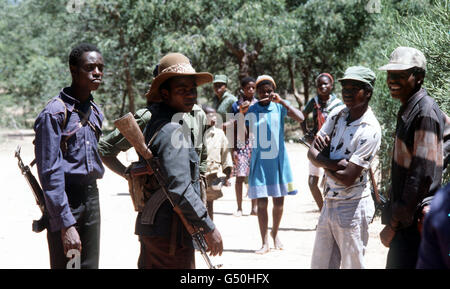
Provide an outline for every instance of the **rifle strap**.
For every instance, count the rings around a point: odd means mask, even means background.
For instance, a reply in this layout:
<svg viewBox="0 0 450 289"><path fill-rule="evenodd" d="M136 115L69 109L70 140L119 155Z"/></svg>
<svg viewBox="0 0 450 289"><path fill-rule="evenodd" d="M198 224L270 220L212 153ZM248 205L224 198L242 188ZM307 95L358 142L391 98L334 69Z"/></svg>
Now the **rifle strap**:
<svg viewBox="0 0 450 289"><path fill-rule="evenodd" d="M64 118L63 123L61 127L61 129L62 131L65 127L67 123L68 115L68 111L67 107L65 103L61 98L57 97L55 99L63 104L65 110L64 113ZM51 100L46 104L48 105L52 100Z"/></svg>
<svg viewBox="0 0 450 289"><path fill-rule="evenodd" d="M375 196L375 200L377 204L381 204L381 202L378 189L377 186L377 182L376 184L375 177L373 171L371 167L369 167L369 172L371 181Z"/></svg>

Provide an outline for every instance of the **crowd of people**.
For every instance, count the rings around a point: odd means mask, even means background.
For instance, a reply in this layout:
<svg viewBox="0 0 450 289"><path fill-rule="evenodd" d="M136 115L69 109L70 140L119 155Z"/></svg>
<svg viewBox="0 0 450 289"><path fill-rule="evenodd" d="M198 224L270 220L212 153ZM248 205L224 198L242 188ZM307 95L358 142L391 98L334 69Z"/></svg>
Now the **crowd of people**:
<svg viewBox="0 0 450 289"><path fill-rule="evenodd" d="M101 135L103 116L91 93L99 87L103 76L103 59L99 50L91 44L80 44L71 51L69 59L72 83L51 100L37 118L34 127L36 134L35 151L38 174L44 193L49 220L47 228L51 268L66 268L68 251L75 248L81 252L81 268L98 268L100 225L99 199L96 181L104 175L104 165L128 181L130 192L137 215L135 228L140 244L139 268L195 268L195 247L185 221L197 229L204 236L210 256L222 255L223 241L219 230L214 223L214 201L222 197L222 187L230 185L229 179L234 176L237 207L234 216L243 216L242 204L244 184L248 183L247 194L251 201L250 215L257 215L262 245L255 253L264 255L270 251L269 240L273 241L276 249L284 249L278 233L283 213L284 198L298 194L284 141L285 118L289 117L299 123L310 145L307 156L310 161L308 183L313 197L320 211L310 268L323 269L348 268L365 268L364 255L369 237L368 228L374 217L375 206L372 198L371 165L380 148L382 133L381 126L369 105L376 80L375 73L369 68L361 66L348 67L340 81L342 100L333 93L334 77L325 71L316 77L317 96L310 100L301 111L278 94L276 81L269 75L242 78L237 98L228 89L228 76L221 74L213 75L207 72L196 72L188 57L180 53L170 53L161 58L154 70L151 84L146 94L147 107L137 110L134 116L151 156L157 157L160 167L149 167L144 155L139 155L139 161L127 166L119 161L118 154L131 148L131 144L117 128L107 135ZM426 59L421 51L409 47L399 47L391 54L389 63L378 69L387 71L387 83L391 96L402 103L398 113L391 174L392 183L388 202L383 208L382 221L385 226L379 237L389 249L385 268L450 268L450 236L448 186L441 188L444 154L448 145L450 120L422 87L426 71ZM197 86L212 83L215 94L211 103L197 104ZM268 231L268 198L273 202L272 229ZM313 127L308 130L306 118L312 111ZM164 191L181 212L184 218L175 212ZM164 175L165 183L155 176L155 168ZM323 181L322 191L318 186L321 177Z"/></svg>

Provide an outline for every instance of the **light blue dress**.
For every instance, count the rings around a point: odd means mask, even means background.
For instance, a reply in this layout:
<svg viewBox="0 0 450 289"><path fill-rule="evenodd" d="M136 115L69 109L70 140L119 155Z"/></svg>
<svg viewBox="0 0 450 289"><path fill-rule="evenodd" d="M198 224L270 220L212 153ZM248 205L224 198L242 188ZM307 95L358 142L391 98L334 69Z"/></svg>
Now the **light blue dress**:
<svg viewBox="0 0 450 289"><path fill-rule="evenodd" d="M292 173L284 141L284 120L287 114L287 109L280 104L272 102L269 105L263 106L258 103L251 106L248 111L246 117L253 143L249 179L248 197L252 199L269 197L280 197L288 195L294 195L298 193L294 187Z"/></svg>

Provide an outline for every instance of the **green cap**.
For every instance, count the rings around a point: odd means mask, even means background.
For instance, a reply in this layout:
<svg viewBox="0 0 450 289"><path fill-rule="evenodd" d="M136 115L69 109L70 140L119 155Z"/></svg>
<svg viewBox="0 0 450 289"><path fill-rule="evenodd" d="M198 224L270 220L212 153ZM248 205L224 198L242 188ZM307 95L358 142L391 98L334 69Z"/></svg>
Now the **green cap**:
<svg viewBox="0 0 450 289"><path fill-rule="evenodd" d="M214 78L213 83L223 83L227 84L228 80L228 77L225 75L215 75Z"/></svg>
<svg viewBox="0 0 450 289"><path fill-rule="evenodd" d="M338 81L349 80L354 80L362 82L368 84L373 88L374 82L375 84L376 77L375 73L370 69L362 66L354 66L347 68L342 78L338 79Z"/></svg>

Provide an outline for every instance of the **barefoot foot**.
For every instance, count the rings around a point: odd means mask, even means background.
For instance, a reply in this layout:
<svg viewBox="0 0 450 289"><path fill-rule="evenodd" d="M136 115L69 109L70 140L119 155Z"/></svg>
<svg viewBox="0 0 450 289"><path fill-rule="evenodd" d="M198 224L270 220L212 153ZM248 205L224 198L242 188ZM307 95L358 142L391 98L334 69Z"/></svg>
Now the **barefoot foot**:
<svg viewBox="0 0 450 289"><path fill-rule="evenodd" d="M265 254L269 252L270 250L269 245L266 243L265 245L264 243L260 250L255 251L256 254Z"/></svg>
<svg viewBox="0 0 450 289"><path fill-rule="evenodd" d="M274 246L276 250L283 250L284 248L284 246L279 239L278 236L275 236L275 238L272 231L270 234L273 239L274 243Z"/></svg>

